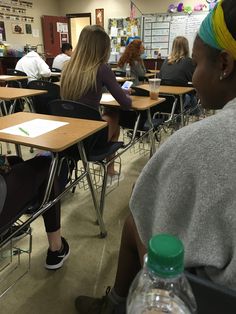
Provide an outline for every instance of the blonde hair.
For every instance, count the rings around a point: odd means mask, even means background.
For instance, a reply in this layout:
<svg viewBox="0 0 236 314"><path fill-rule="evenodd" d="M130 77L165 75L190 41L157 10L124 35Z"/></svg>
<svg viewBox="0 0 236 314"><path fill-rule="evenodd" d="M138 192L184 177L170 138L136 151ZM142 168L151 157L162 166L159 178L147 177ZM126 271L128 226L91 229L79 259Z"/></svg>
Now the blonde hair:
<svg viewBox="0 0 236 314"><path fill-rule="evenodd" d="M77 101L91 89L96 89L97 72L100 65L107 62L109 58L110 52L110 38L102 27L97 25L93 25L84 27L81 33L76 47L69 62L65 66L63 69L61 79L61 95L62 99L72 100Z"/></svg>
<svg viewBox="0 0 236 314"><path fill-rule="evenodd" d="M187 38L186 38L182 36L176 36L174 40L172 45L172 49L171 53L168 58L168 64L172 64L176 62L177 62L183 58L189 57L189 44Z"/></svg>

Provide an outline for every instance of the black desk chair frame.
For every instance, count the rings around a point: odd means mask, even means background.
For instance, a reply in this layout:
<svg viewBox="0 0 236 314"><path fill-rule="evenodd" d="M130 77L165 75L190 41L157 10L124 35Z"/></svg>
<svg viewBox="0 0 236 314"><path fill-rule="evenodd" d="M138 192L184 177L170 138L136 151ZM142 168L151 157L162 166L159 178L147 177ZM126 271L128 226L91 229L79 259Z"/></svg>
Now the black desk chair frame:
<svg viewBox="0 0 236 314"><path fill-rule="evenodd" d="M120 155L128 149L123 147L123 142L109 142L108 139L108 126L83 141L84 146L86 154L87 164L85 162L83 166L86 169L88 169L88 163L93 163L97 164L102 167L103 171L103 176L101 193L100 198L99 210L102 216L104 210L106 190L107 186L107 176L108 178L107 170L108 166L120 156ZM89 105L83 104L78 102L62 100L56 100L49 103L51 114L56 115L84 119L103 121L101 117L100 112L93 107ZM73 150L69 150L65 151L66 155L75 159L79 160L80 158L77 148L73 147ZM92 183L90 173L87 177L88 183L91 189ZM100 236L106 236L106 232ZM109 156L113 156L113 157L108 160Z"/></svg>
<svg viewBox="0 0 236 314"><path fill-rule="evenodd" d="M199 277L193 274L186 271L185 274L191 285L195 298L196 298L198 314L236 314L236 291L223 287L204 278Z"/></svg>

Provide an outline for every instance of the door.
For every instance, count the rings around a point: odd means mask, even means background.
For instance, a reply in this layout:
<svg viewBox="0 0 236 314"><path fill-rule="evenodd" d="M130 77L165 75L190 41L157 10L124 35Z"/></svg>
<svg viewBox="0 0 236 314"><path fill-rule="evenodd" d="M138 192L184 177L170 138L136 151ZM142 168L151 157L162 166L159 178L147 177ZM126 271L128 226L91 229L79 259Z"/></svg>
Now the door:
<svg viewBox="0 0 236 314"><path fill-rule="evenodd" d="M63 42L69 42L68 21L67 17L57 16L42 16L42 26L44 45L44 49L46 57L54 57L60 53L61 51L61 46Z"/></svg>
<svg viewBox="0 0 236 314"><path fill-rule="evenodd" d="M69 25L70 42L72 45L73 49L76 47L80 33L83 28L88 25L91 25L91 13L85 13L81 14L77 13L79 14L67 14L66 17L68 18L69 22L68 21Z"/></svg>

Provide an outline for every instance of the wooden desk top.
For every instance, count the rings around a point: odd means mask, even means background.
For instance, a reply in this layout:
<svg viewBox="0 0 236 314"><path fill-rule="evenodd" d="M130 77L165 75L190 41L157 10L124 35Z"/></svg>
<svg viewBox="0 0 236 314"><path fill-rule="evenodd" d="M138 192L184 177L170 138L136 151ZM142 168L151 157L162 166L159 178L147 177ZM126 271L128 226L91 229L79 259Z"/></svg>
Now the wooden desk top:
<svg viewBox="0 0 236 314"><path fill-rule="evenodd" d="M12 81L16 81L28 79L28 76L24 76L8 75L0 75L0 81L6 81L4 82Z"/></svg>
<svg viewBox="0 0 236 314"><path fill-rule="evenodd" d="M157 69L158 70L153 69L149 69L147 70L151 73L155 73L153 74L158 73L161 71Z"/></svg>
<svg viewBox="0 0 236 314"><path fill-rule="evenodd" d="M46 93L48 92L45 90L28 89L22 88L3 87L0 87L0 99L3 100L12 100L24 97L27 97L34 96Z"/></svg>
<svg viewBox="0 0 236 314"><path fill-rule="evenodd" d="M192 87L173 86L162 85L160 87L159 93L162 94L182 95L190 92L194 90L194 88ZM147 84L141 84L143 85L138 85L137 87L145 90L150 91L149 85Z"/></svg>
<svg viewBox="0 0 236 314"><path fill-rule="evenodd" d="M134 80L134 77L122 77L116 76L116 79L118 83L124 83L126 81L130 81Z"/></svg>
<svg viewBox="0 0 236 314"><path fill-rule="evenodd" d="M57 77L55 76L61 76L61 72L51 72L51 76Z"/></svg>
<svg viewBox="0 0 236 314"><path fill-rule="evenodd" d="M103 128L108 124L102 121L96 121L73 118L55 116L24 112L20 112L5 116L0 118L0 126L1 130L21 123L29 121L33 119L43 119L66 122L70 123L54 130L39 136L32 138L25 136L18 136L0 132L0 141L13 143L36 148L50 151L55 152L59 152L75 144Z"/></svg>
<svg viewBox="0 0 236 314"><path fill-rule="evenodd" d="M149 78L153 78L155 75L155 73L145 73L144 77Z"/></svg>
<svg viewBox="0 0 236 314"><path fill-rule="evenodd" d="M161 103L165 101L165 98L160 98L160 97L156 100L154 100L148 97L142 96L131 96L132 100L132 106L131 108L135 110L143 111L148 109ZM101 105L109 107L118 107L120 106L118 102L115 100L112 100L108 101L100 101ZM109 94L107 93L107 95L111 95Z"/></svg>

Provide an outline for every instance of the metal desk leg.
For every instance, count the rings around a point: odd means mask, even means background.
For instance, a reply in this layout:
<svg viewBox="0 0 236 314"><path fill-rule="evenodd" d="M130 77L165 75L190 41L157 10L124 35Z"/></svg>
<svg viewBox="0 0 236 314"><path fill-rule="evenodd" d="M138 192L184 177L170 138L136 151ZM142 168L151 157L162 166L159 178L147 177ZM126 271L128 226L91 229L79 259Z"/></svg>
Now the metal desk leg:
<svg viewBox="0 0 236 314"><path fill-rule="evenodd" d="M8 114L10 114L14 113L15 109L15 107L17 99L14 99L13 103L10 105L9 112Z"/></svg>
<svg viewBox="0 0 236 314"><path fill-rule="evenodd" d="M184 114L183 99L183 95L182 94L178 97L180 97L180 103L181 117L181 125L183 128L184 124Z"/></svg>
<svg viewBox="0 0 236 314"><path fill-rule="evenodd" d="M81 160L85 169L88 182L89 186L92 196L95 209L97 218L99 224L100 230L100 235L102 238L106 237L107 233L105 226L99 207L97 198L95 194L95 190L93 185L89 168L89 166L84 148L83 142L79 142L81 143L78 143L78 147L80 155Z"/></svg>
<svg viewBox="0 0 236 314"><path fill-rule="evenodd" d="M48 182L46 188L44 197L42 203L40 207L41 207L49 200L52 188L57 170L57 167L59 159L58 153L54 153L52 157L52 160L49 171L49 175Z"/></svg>
<svg viewBox="0 0 236 314"><path fill-rule="evenodd" d="M17 156L21 157L22 159L22 154L20 145L19 144L15 144L15 147Z"/></svg>
<svg viewBox="0 0 236 314"><path fill-rule="evenodd" d="M150 157L154 154L156 150L155 145L154 137L153 126L151 114L151 112L150 107L147 111L147 118L150 129L149 133L150 145Z"/></svg>

